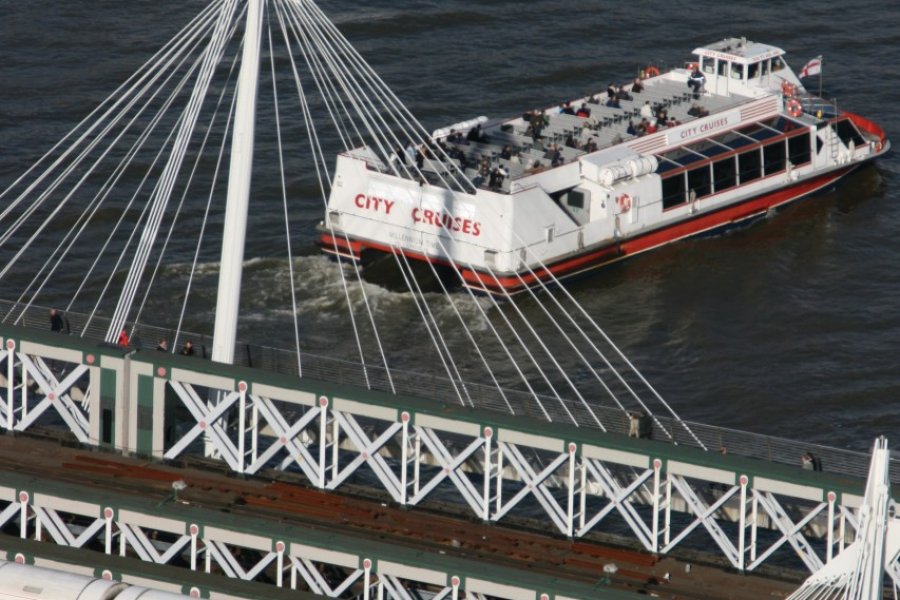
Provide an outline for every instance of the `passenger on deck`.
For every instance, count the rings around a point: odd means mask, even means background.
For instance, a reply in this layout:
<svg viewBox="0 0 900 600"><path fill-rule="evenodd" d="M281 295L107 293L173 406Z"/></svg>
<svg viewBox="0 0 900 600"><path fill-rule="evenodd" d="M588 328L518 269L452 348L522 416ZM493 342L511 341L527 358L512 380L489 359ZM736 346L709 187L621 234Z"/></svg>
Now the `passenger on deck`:
<svg viewBox="0 0 900 600"><path fill-rule="evenodd" d="M687 84L692 90L695 98L699 97L703 90L706 80L706 79L702 72L700 71L699 66L695 66L689 77Z"/></svg>
<svg viewBox="0 0 900 600"><path fill-rule="evenodd" d="M165 338L160 338L158 342L158 344L156 350L159 351L167 352L168 350L167 340L163 339Z"/></svg>
<svg viewBox="0 0 900 600"><path fill-rule="evenodd" d="M478 124L468 132L466 139L471 142L473 141L476 142L483 143L487 141L487 139L483 132L480 124Z"/></svg>
<svg viewBox="0 0 900 600"><path fill-rule="evenodd" d="M487 177L489 175L491 168L491 160L489 156L485 155L481 157L479 170L479 174L483 177Z"/></svg>
<svg viewBox="0 0 900 600"><path fill-rule="evenodd" d="M591 114L590 108L586 106L586 103L582 103L577 112L576 111L576 116L583 118L589 118Z"/></svg>
<svg viewBox="0 0 900 600"><path fill-rule="evenodd" d="M650 120L653 116L653 109L648 99L642 106L640 110L640 115L643 119Z"/></svg>
<svg viewBox="0 0 900 600"><path fill-rule="evenodd" d="M424 168L424 161L426 157L426 154L428 151L427 147L423 144L418 147L416 154L415 160L417 169L420 171Z"/></svg>
<svg viewBox="0 0 900 600"><path fill-rule="evenodd" d="M416 158L417 152L415 145L411 142L409 142L405 150L406 160L403 164L411 165L415 162Z"/></svg>
<svg viewBox="0 0 900 600"><path fill-rule="evenodd" d="M569 133L565 141L565 145L568 147L577 149L579 147L577 139L575 137L574 133Z"/></svg>
<svg viewBox="0 0 900 600"><path fill-rule="evenodd" d="M633 101L632 95L625 90L622 86L617 86L616 97L621 100Z"/></svg>
<svg viewBox="0 0 900 600"><path fill-rule="evenodd" d="M620 102L619 101L617 97L613 95L614 96L610 96L606 103L607 108L608 107L617 108L621 108Z"/></svg>
<svg viewBox="0 0 900 600"><path fill-rule="evenodd" d="M597 139L592 137L582 148L584 152L589 153L595 152L598 150Z"/></svg>
<svg viewBox="0 0 900 600"><path fill-rule="evenodd" d="M499 155L501 159L505 159L508 160L510 159L512 154L512 150L510 146L509 145L505 145L501 151Z"/></svg>
<svg viewBox="0 0 900 600"><path fill-rule="evenodd" d="M626 133L633 136L637 135L637 131L634 124L633 120L629 120L628 127L626 131Z"/></svg>
<svg viewBox="0 0 900 600"><path fill-rule="evenodd" d="M187 340L179 353L184 356L194 356L194 351L193 343L191 340Z"/></svg>
<svg viewBox="0 0 900 600"><path fill-rule="evenodd" d="M608 97L611 98L617 96L618 90L618 89L614 83L610 83L607 88L606 92Z"/></svg>
<svg viewBox="0 0 900 600"><path fill-rule="evenodd" d="M640 93L645 89L639 77L634 79L631 90L632 94Z"/></svg>
<svg viewBox="0 0 900 600"><path fill-rule="evenodd" d="M536 141L541 138L541 133L544 127L549 122L541 110L535 110L532 114L530 121L532 140Z"/></svg>
<svg viewBox="0 0 900 600"><path fill-rule="evenodd" d="M687 112L688 115L696 117L704 117L709 115L709 111L696 102L694 102L691 107Z"/></svg>
<svg viewBox="0 0 900 600"><path fill-rule="evenodd" d="M508 176L508 172L501 166L498 166L493 169L490 174L489 185L492 190L501 189L504 179Z"/></svg>
<svg viewBox="0 0 900 600"><path fill-rule="evenodd" d="M561 115L562 114L575 115L575 111L571 106L570 102L566 101L562 106L560 110Z"/></svg>
<svg viewBox="0 0 900 600"><path fill-rule="evenodd" d="M657 133L657 120L655 119L651 119L648 123L645 130L647 134Z"/></svg>

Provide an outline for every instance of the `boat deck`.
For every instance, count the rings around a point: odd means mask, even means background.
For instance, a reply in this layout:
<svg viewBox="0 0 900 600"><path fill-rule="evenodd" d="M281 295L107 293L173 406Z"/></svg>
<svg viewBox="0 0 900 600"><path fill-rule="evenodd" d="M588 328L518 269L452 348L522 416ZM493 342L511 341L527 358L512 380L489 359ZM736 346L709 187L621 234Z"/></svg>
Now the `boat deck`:
<svg viewBox="0 0 900 600"><path fill-rule="evenodd" d="M750 101L750 97L734 94L726 96L706 92L695 98L684 82L661 76L643 81L644 91L632 94L631 100L621 99L619 108L605 106L609 96L605 92L571 101L571 106L576 110L584 104L590 111L590 116L585 118L559 112L559 107L547 109L545 113L549 121L537 140L532 137L529 124L522 117L493 123L483 127L484 142L464 141L446 145L465 155L465 173L479 187L487 188L490 182L482 174L482 158L488 157L490 168L502 166L509 174L498 191L508 192L511 181L550 166L549 145L559 145L564 165L587 153L583 150L564 145L570 135L581 145L594 141L598 150L638 137L628 133L629 121L639 124L641 107L648 101L652 107L664 107L669 117L680 124L698 119L687 113L695 103L712 114L721 113ZM513 154L512 159L500 158L504 146L509 146Z"/></svg>

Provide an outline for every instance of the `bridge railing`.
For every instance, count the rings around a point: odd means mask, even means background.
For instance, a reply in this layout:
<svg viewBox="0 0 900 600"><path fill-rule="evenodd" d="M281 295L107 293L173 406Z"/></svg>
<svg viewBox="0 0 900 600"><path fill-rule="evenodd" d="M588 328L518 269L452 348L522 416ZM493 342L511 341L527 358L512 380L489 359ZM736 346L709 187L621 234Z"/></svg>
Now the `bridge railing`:
<svg viewBox="0 0 900 600"><path fill-rule="evenodd" d="M809 452L819 457L825 471L857 478L865 478L870 457L867 453L687 421L679 421L670 417L654 416L653 440L684 446L698 446L697 439L711 452L726 450L728 454L790 465L800 465L801 456ZM301 353L302 377L328 382L387 392L392 391L385 368L367 364L365 371L360 363L309 353ZM448 404L460 404L456 381L424 373L391 369L390 376L397 394L426 398ZM240 342L236 345L235 364L290 375L299 374L296 351ZM132 332L132 346L138 349L153 350L160 338L168 339L176 350L187 340L193 340L197 357L208 358L211 341L206 334L183 331L177 334L174 330L140 323ZM591 405L591 415L583 404L573 399L563 399L581 427L599 428L598 419L608 431L624 433L629 431L629 417L618 407ZM45 330L49 328L49 307L23 304L0 300L0 315L4 315L3 321ZM534 395L520 390L504 389L504 394L519 415L540 419L544 418L536 399L545 407L560 406L556 397ZM88 315L70 311L65 315L66 333L88 339L103 340L109 321L97 316L88 324ZM509 414L509 409L495 387L474 382L462 382L472 403L475 407ZM900 460L893 458L890 470L891 481L900 484ZM565 411L560 407L552 415L553 419L566 420Z"/></svg>

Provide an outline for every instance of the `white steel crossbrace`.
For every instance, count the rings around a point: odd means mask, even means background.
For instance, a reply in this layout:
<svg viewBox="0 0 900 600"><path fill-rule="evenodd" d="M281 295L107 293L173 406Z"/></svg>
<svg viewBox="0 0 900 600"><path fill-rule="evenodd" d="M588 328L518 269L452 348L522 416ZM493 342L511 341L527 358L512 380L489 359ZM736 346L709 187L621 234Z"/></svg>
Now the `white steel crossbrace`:
<svg viewBox="0 0 900 600"><path fill-rule="evenodd" d="M777 525L783 535L764 552L748 565L751 570L760 564L786 542L790 544L811 571L815 572L822 568L823 563L806 538L801 532L811 521L827 507L827 503L820 503L806 514L800 521L795 524L775 497L769 492L761 493L754 490L754 497L758 503Z"/></svg>
<svg viewBox="0 0 900 600"><path fill-rule="evenodd" d="M696 518L672 539L668 540L671 524L667 530L667 541L662 552L668 552L673 548L701 523L734 567L740 567L739 556L739 551L724 532L714 517L719 510L741 488L734 486L725 491L712 505L708 505L681 476L669 476L668 484L675 488L687 504L691 512ZM671 521L668 512L671 506L671 499L667 504L667 522Z"/></svg>
<svg viewBox="0 0 900 600"><path fill-rule="evenodd" d="M577 534L580 538L599 525L614 509L620 514L646 549L655 552L653 533L639 514L631 500L632 496L643 491L644 484L651 477L658 478L658 469L646 469L642 471L633 470L635 478L623 487L607 466L595 459L586 459L583 464L583 477L580 494L581 512ZM608 504L587 520L587 489L589 483L595 483L600 487L602 497L608 498ZM654 513L654 519L658 518L658 514Z"/></svg>
<svg viewBox="0 0 900 600"><path fill-rule="evenodd" d="M505 442L500 442L500 461L505 456L509 462L515 469L521 479L522 487L512 498L503 503L502 494L502 478L497 479L496 511L491 516L492 520L499 521L515 506L529 495L533 495L562 533L571 535L571 521L566 517L572 511L564 509L554 497L546 483L548 479L557 474L558 469L567 461L574 461L574 448L568 453L561 454L556 457L538 473L525 457L519 447ZM573 500L569 495L569 507Z"/></svg>
<svg viewBox="0 0 900 600"><path fill-rule="evenodd" d="M481 450L489 457L491 436L482 439L476 438L455 455L446 446L439 438L437 431L423 427L415 426L416 438L432 453L440 469L428 482L422 485L417 475L415 479L416 488L409 504L416 505L430 494L445 478L450 480L475 513L481 515L486 521L490 503L485 491L489 489L488 477L485 478L483 491L478 491L471 479L460 469ZM416 471L418 475L420 453L416 451ZM489 461L483 461L482 465Z"/></svg>
<svg viewBox="0 0 900 600"><path fill-rule="evenodd" d="M334 416L335 440L342 431L351 442L359 454L339 470L336 453L334 459L333 468L335 472L331 480L326 484L326 489L332 490L337 488L342 483L362 464L368 465L384 486L385 490L390 493L395 501L400 502L402 498L401 491L403 484L379 452L395 435L399 431L407 427L409 422L395 423L391 424L373 440L369 438L354 416L348 413L338 412Z"/></svg>
<svg viewBox="0 0 900 600"><path fill-rule="evenodd" d="M6 352L0 352L0 360L6 362L5 384L0 391L0 426L9 431L24 431L34 426L53 409L63 421L74 436L82 443L95 443L91 421L91 408L98 392L91 386L95 374L90 366L72 361L72 355L66 351L49 347L41 347L48 355L39 354L35 351L16 351L16 343L12 340L6 340ZM88 380L83 390L79 386L85 376Z"/></svg>

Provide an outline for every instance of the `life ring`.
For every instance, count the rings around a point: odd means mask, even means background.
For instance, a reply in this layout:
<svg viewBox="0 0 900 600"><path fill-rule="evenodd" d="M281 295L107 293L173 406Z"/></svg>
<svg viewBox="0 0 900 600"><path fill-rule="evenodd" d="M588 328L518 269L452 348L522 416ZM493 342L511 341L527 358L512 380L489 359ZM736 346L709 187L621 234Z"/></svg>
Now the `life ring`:
<svg viewBox="0 0 900 600"><path fill-rule="evenodd" d="M789 115L793 117L799 117L803 112L801 103L795 98L791 98L787 103L786 108Z"/></svg>
<svg viewBox="0 0 900 600"><path fill-rule="evenodd" d="M620 213L626 213L630 211L632 204L632 200L629 194L621 194L617 199L617 203L620 209Z"/></svg>
<svg viewBox="0 0 900 600"><path fill-rule="evenodd" d="M645 69L645 73L647 78L658 76L660 75L660 70L656 66L650 65Z"/></svg>
<svg viewBox="0 0 900 600"><path fill-rule="evenodd" d="M793 89L791 83L786 80L782 82L781 87L782 92L785 97L793 97Z"/></svg>

